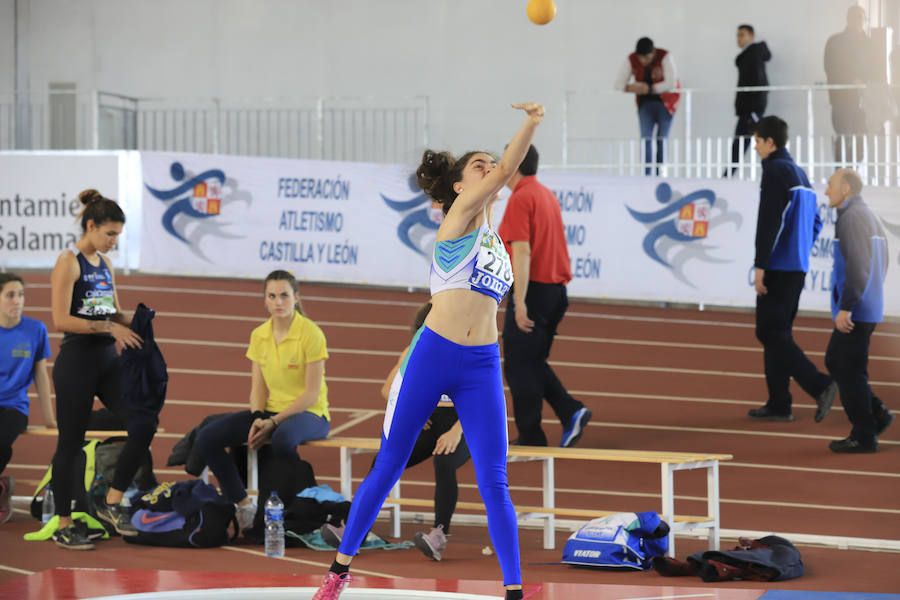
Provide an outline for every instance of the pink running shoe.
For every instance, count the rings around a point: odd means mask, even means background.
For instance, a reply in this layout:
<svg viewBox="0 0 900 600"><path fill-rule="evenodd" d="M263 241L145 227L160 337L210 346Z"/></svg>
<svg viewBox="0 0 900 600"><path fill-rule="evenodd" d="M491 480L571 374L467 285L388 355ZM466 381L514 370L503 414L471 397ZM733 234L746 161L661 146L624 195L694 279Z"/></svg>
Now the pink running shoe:
<svg viewBox="0 0 900 600"><path fill-rule="evenodd" d="M414 544L428 557L436 561L440 561L446 548L447 538L443 530L443 525L439 525L427 534L420 532L415 535L414 540Z"/></svg>
<svg viewBox="0 0 900 600"><path fill-rule="evenodd" d="M349 572L338 575L330 571L326 575L325 580L312 599L313 600L337 600L345 587L349 586L352 581L352 578Z"/></svg>

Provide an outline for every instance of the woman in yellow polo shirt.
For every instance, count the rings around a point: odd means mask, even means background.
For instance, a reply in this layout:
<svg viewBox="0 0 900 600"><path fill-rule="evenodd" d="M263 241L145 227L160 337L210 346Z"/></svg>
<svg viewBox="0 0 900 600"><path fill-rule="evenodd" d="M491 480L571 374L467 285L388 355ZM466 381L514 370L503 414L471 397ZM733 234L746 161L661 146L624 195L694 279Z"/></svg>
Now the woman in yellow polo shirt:
<svg viewBox="0 0 900 600"><path fill-rule="evenodd" d="M256 510L244 487L234 462L227 454L225 448L247 442L251 448L258 448L269 440L276 455L296 456L296 447L303 442L327 437L330 427L324 365L328 357L325 337L320 328L302 314L298 282L290 273L276 269L265 278L265 306L272 317L253 330L246 355L251 361L251 375L250 410L230 414L208 424L198 432L195 446L217 479L225 496L237 504L238 525L243 530L251 527Z"/></svg>

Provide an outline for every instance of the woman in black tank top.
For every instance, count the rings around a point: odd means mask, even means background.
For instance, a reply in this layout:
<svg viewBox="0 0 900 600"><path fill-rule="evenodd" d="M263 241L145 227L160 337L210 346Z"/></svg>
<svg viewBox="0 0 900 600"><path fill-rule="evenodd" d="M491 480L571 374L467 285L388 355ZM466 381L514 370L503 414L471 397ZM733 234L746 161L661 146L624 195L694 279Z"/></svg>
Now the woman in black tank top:
<svg viewBox="0 0 900 600"><path fill-rule="evenodd" d="M59 433L51 484L55 497L59 526L55 539L61 547L81 550L93 548L83 523L72 523L71 502L80 477L75 472L75 462L80 452L95 395L124 421L127 417L121 399L121 379L116 346L138 348L143 340L129 328L129 321L120 310L115 291L113 267L105 256L115 245L126 218L117 203L103 197L95 190L86 190L78 196L85 206L80 216L83 235L73 248L60 254L51 276L52 318L56 330L65 334L53 371ZM131 429L116 470L116 478L106 500L109 505L98 510L99 515L106 520L105 512L112 512L115 528L125 534L118 503L136 471L140 459L155 431L155 423L152 432L133 435ZM133 469L124 486L117 490L117 483L131 469L130 462L134 462Z"/></svg>

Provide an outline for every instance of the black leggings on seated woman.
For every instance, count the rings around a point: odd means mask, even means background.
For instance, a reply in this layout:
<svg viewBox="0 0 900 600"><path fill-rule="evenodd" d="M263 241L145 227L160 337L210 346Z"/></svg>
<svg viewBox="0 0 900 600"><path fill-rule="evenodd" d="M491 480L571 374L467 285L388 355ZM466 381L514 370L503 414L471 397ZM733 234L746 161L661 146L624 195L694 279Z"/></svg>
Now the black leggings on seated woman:
<svg viewBox="0 0 900 600"><path fill-rule="evenodd" d="M118 357L112 336L76 335L64 339L53 368L53 380L56 393L56 409L58 429L58 441L53 463L51 487L54 493L57 514L66 518L71 512L72 492L76 479L83 479L83 474L74 471L84 441L84 436L92 411L95 395L111 411L127 424L128 436L117 462L112 488L123 492L130 486L156 431L156 423L147 420L129 419L128 411L122 399L122 381Z"/></svg>

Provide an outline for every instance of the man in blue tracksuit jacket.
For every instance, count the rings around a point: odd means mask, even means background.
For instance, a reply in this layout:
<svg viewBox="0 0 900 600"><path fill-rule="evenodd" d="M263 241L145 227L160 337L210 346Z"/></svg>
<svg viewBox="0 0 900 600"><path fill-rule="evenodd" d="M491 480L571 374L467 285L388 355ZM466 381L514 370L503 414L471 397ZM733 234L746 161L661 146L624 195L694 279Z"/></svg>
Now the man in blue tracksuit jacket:
<svg viewBox="0 0 900 600"><path fill-rule="evenodd" d="M809 265L809 254L821 228L816 198L805 173L795 163L785 147L788 137L788 125L777 116L768 116L758 121L754 135L757 151L762 159L762 177L756 238L755 271L754 287L757 293L756 318L756 336L763 346L765 374L769 398L763 407L749 410L750 418L792 422L790 380L792 376L803 390L816 399L819 409L816 419L821 420L818 414L831 406L838 387L828 375L819 371L792 338L792 328Z"/></svg>
<svg viewBox="0 0 900 600"><path fill-rule="evenodd" d="M839 386L841 402L852 425L851 433L847 438L830 442L831 451L843 453L864 453L878 451L877 437L893 422L894 416L872 392L868 382L867 365L870 338L877 324L882 321L884 299L883 286L888 264L888 251L885 233L881 223L864 202L860 194L863 186L859 175L851 169L842 169L831 175L826 193L829 199L829 206L837 208L836 237L834 245L834 268L832 278L832 313L835 325L826 354L826 366Z"/></svg>

